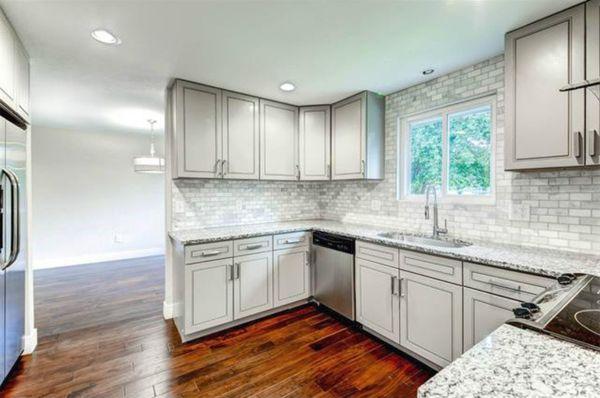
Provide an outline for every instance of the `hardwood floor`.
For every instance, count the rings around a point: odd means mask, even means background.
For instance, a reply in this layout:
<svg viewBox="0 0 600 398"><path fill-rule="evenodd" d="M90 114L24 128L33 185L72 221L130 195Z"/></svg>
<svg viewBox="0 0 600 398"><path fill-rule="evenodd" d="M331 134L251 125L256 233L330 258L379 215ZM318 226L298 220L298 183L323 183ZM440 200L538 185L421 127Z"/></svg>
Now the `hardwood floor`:
<svg viewBox="0 0 600 398"><path fill-rule="evenodd" d="M291 397L414 397L417 387L433 375L432 370L311 305L299 308L182 345L173 323L162 319L163 273L163 259L159 257L40 271L35 274L36 322L41 337L35 353L22 359L1 395L7 397Z"/></svg>

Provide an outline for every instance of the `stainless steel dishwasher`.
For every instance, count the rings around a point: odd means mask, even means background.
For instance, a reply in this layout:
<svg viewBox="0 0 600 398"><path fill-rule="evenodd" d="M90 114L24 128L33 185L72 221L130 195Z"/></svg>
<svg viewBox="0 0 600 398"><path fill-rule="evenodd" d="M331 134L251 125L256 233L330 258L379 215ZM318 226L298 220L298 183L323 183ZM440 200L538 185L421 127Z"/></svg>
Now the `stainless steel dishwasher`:
<svg viewBox="0 0 600 398"><path fill-rule="evenodd" d="M354 239L321 232L313 232L313 246L315 255L314 298L318 303L325 306L351 320L355 321L354 275L354 261L355 243Z"/></svg>

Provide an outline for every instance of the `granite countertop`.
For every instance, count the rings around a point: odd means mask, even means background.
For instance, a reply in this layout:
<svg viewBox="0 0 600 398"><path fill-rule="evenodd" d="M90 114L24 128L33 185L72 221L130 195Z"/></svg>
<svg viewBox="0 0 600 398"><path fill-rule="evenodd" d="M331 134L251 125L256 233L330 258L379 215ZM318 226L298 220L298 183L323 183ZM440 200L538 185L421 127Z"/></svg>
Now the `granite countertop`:
<svg viewBox="0 0 600 398"><path fill-rule="evenodd" d="M600 353L542 334L508 325L502 325L487 337L445 368L418 389L418 397L423 398L482 397L498 398L505 397L549 397L600 397Z"/></svg>
<svg viewBox="0 0 600 398"><path fill-rule="evenodd" d="M545 249L528 248L517 246L478 242L470 246L455 248L445 248L405 242L381 237L377 235L392 229L370 225L350 224L337 221L317 220L295 221L209 228L189 230L172 231L168 232L172 239L182 244L194 244L264 235L307 230L328 232L351 237L360 240L462 260L509 269L554 277L566 272L576 272L600 275L600 256L586 255L569 252Z"/></svg>

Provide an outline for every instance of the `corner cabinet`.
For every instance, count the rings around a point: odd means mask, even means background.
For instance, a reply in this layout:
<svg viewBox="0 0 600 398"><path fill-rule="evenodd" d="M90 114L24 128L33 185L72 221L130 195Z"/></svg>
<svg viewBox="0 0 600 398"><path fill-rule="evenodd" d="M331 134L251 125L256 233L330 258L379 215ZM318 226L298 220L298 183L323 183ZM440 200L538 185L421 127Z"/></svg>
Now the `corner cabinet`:
<svg viewBox="0 0 600 398"><path fill-rule="evenodd" d="M358 179L384 179L384 150L385 140L384 135L384 110L385 102L383 97L372 92L365 91L332 105L332 173L331 178L335 180Z"/></svg>
<svg viewBox="0 0 600 398"><path fill-rule="evenodd" d="M24 47L2 11L0 9L0 107L16 118L16 122L28 124L30 118L29 110L30 94L29 80L30 76L29 57Z"/></svg>
<svg viewBox="0 0 600 398"><path fill-rule="evenodd" d="M585 153L586 140L585 119L586 93L582 88L571 91L559 91L565 86L583 82L586 77L586 4L581 4L506 34L505 60L506 108L505 143L505 170L517 170L582 166L586 165L588 158ZM598 23L587 22L587 26L593 30L592 35L598 36ZM599 108L596 100L592 118L596 125ZM597 68L599 58L597 55L588 61ZM588 46L598 46L591 42ZM592 94L588 91L587 98Z"/></svg>
<svg viewBox="0 0 600 398"><path fill-rule="evenodd" d="M265 180L300 180L298 157L298 107L282 103L260 99L260 112L261 116L260 125L261 158L260 161L260 179Z"/></svg>
<svg viewBox="0 0 600 398"><path fill-rule="evenodd" d="M331 171L330 147L331 137L330 105L320 106L300 107L299 114L299 158L300 180L329 180Z"/></svg>

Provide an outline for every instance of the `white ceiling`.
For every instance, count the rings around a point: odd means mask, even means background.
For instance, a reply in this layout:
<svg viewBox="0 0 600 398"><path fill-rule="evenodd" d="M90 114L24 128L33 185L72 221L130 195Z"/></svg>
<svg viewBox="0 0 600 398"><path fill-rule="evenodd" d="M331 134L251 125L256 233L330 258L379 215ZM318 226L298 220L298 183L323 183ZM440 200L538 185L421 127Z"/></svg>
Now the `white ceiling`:
<svg viewBox="0 0 600 398"><path fill-rule="evenodd" d="M332 102L364 89L386 94L428 79L420 74L423 69L435 67L434 77L501 53L504 32L579 2L575 0L474 0L384 1L371 0L339 1L335 0L305 1L251 0L241 1L32 1L0 0L0 4L16 29L31 56L32 74L32 112L34 125L127 131L146 129L146 118L153 117L162 120L165 88L172 77L179 77L300 105ZM100 45L90 37L90 31L101 26L117 34L124 41L119 47ZM294 93L282 93L277 86L286 79L295 82L298 88Z"/></svg>

